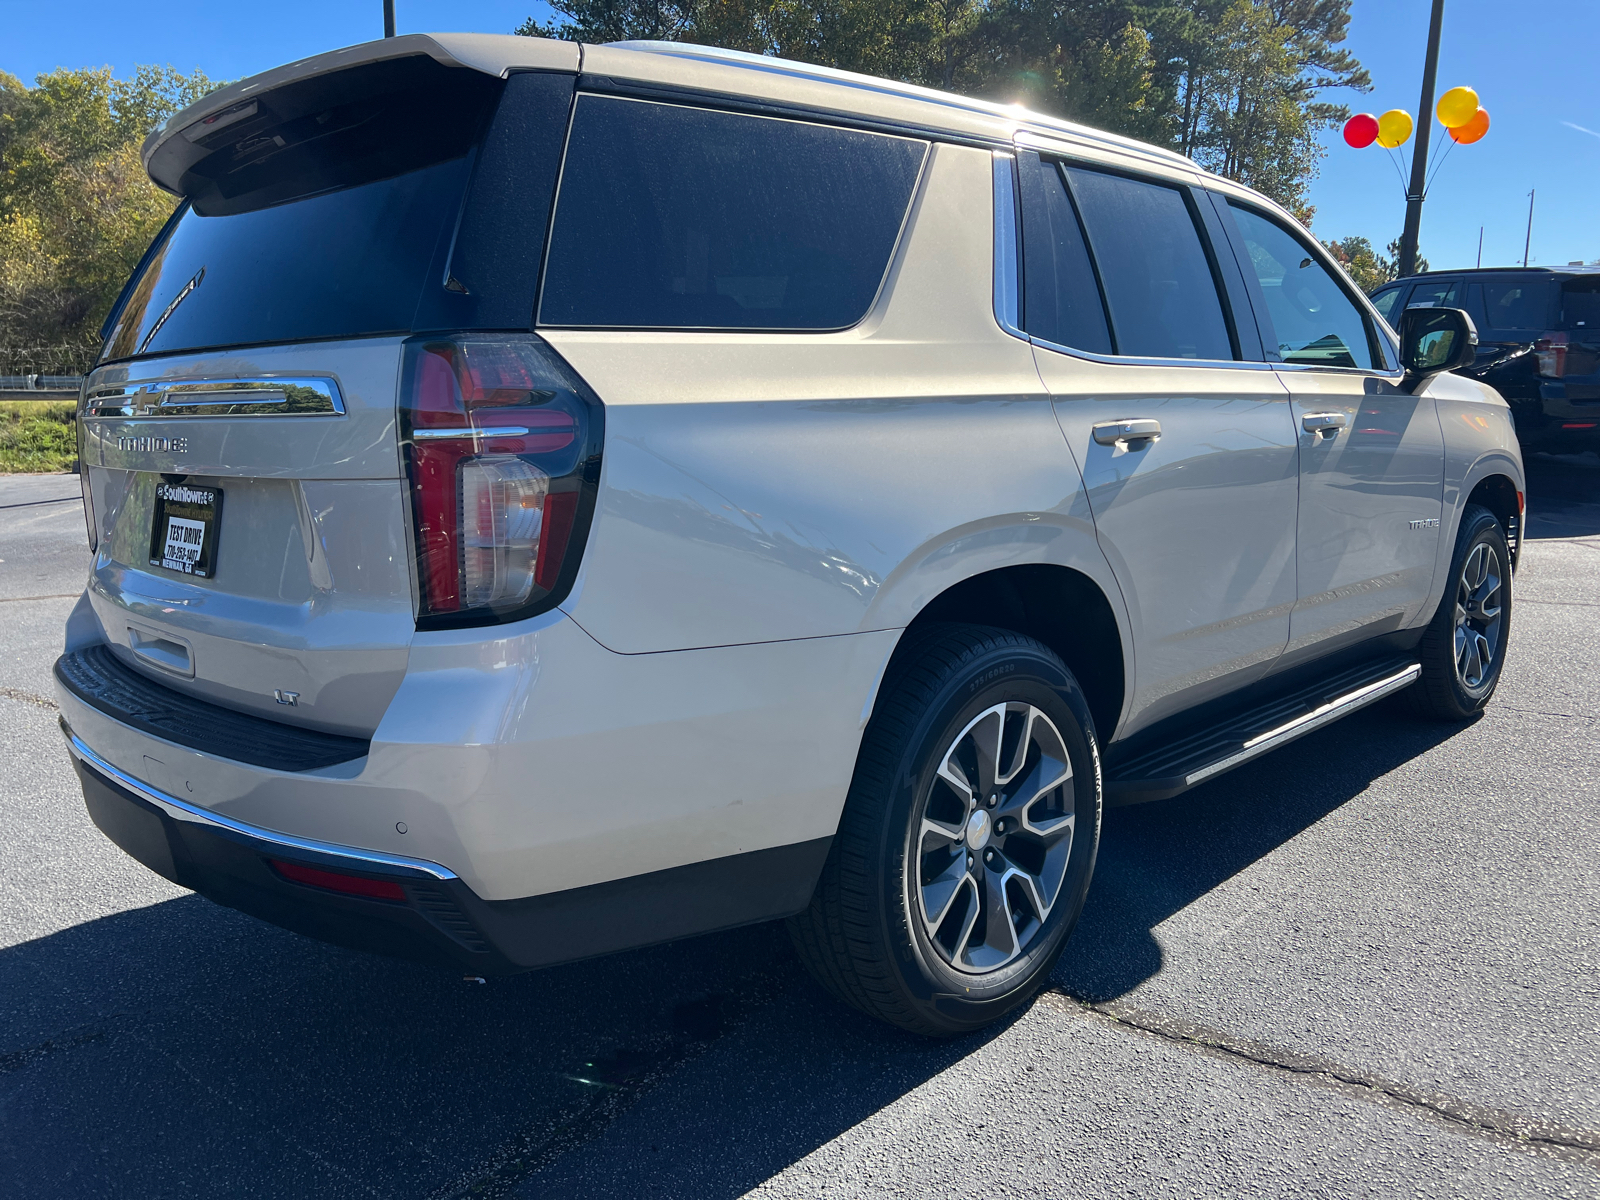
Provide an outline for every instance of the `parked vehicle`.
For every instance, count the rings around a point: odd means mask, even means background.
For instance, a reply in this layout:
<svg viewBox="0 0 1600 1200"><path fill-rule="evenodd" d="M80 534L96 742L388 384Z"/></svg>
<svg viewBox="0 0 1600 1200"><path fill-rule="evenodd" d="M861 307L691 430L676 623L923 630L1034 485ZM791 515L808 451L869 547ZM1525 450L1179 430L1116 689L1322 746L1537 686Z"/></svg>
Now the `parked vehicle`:
<svg viewBox="0 0 1600 1200"><path fill-rule="evenodd" d="M118 302L81 403L92 572L57 667L63 723L93 820L148 867L219 902L332 942L501 974L779 917L820 982L866 1012L924 1034L970 1030L1022 1003L1042 984L1082 910L1105 805L1168 798L1402 689L1421 712L1461 721L1488 703L1505 658L1525 484L1506 404L1487 386L1447 371L1471 358L1472 323L1456 309L1407 312L1398 340L1317 243L1271 202L1165 151L1013 109L800 64L679 45L416 34L309 59L224 88L174 117L143 149L151 178L184 200Z"/></svg>
<svg viewBox="0 0 1600 1200"><path fill-rule="evenodd" d="M1520 443L1533 448L1600 449L1600 267L1572 265L1564 268L1524 267L1424 273L1391 283L1372 292L1373 305L1391 322L1410 307L1457 307L1469 312L1480 333L1476 358L1459 372L1493 386L1510 405Z"/></svg>

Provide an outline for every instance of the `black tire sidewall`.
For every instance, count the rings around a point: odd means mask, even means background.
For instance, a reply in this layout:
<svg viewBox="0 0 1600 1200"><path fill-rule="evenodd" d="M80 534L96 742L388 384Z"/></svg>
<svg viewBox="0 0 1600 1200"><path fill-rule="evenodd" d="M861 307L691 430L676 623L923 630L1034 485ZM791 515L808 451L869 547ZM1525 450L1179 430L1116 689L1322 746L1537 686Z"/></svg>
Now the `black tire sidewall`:
<svg viewBox="0 0 1600 1200"><path fill-rule="evenodd" d="M954 1031L985 1025L1035 991L1049 974L1081 912L1097 853L1103 803L1099 755L1088 706L1075 679L1055 655L1036 643L993 630L1007 642L974 655L944 679L900 749L884 822L879 864L885 931L901 984L929 1019ZM1005 701L1032 703L1049 715L1063 737L1072 766L1076 820L1066 878L1044 926L1017 960L986 976L965 975L948 966L935 953L919 920L913 918L911 826L944 751L964 726L986 708Z"/></svg>

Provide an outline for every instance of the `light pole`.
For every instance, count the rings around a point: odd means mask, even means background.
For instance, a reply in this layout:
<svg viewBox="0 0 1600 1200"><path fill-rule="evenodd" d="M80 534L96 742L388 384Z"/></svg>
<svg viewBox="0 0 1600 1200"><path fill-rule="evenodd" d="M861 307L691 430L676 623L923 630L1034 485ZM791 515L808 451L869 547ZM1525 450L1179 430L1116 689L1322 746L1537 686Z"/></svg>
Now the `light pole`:
<svg viewBox="0 0 1600 1200"><path fill-rule="evenodd" d="M384 28L384 38L394 37L396 33L394 0L384 0L383 6Z"/></svg>
<svg viewBox="0 0 1600 1200"><path fill-rule="evenodd" d="M1401 242L1398 268L1401 278L1415 273L1422 203L1424 198L1430 136L1444 0L1433 0L1419 111L1404 226Z"/></svg>

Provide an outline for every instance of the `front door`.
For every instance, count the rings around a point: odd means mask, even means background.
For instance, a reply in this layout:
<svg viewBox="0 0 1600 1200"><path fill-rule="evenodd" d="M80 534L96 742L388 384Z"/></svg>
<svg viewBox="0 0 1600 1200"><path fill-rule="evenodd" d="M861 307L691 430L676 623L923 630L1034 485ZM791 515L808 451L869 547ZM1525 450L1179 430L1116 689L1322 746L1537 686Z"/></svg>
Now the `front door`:
<svg viewBox="0 0 1600 1200"><path fill-rule="evenodd" d="M1268 365L1237 362L1237 349L1188 189L1168 183L1055 164L1024 156L1018 166L1037 175L1023 179L1025 285L1023 318L1060 423L1081 468L1099 540L1114 572L1134 623L1134 695L1124 734L1260 678L1285 648L1295 596L1295 519L1298 447L1286 390Z"/></svg>
<svg viewBox="0 0 1600 1200"><path fill-rule="evenodd" d="M1228 209L1258 285L1264 338L1278 350L1280 375L1291 395L1300 450L1300 487L1297 546L1298 592L1284 665L1415 624L1430 593L1442 529L1443 437L1433 402L1400 389L1400 373L1387 365L1393 353L1344 286L1297 234L1262 211L1230 202Z"/></svg>

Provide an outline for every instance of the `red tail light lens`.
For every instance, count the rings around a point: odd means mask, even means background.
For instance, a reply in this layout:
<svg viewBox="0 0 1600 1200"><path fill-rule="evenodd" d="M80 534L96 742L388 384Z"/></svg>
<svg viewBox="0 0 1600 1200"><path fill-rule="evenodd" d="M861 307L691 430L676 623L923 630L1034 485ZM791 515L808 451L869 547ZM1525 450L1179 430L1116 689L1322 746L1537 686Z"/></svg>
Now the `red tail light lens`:
<svg viewBox="0 0 1600 1200"><path fill-rule="evenodd" d="M419 586L419 629L500 623L533 615L559 603L571 586L592 512L599 468L604 410L595 396L549 347L532 335L464 336L414 339L407 343L402 387L401 430L411 492Z"/></svg>
<svg viewBox="0 0 1600 1200"><path fill-rule="evenodd" d="M1535 350L1539 366L1539 373L1543 376L1553 378L1564 377L1568 347L1568 337L1566 333L1553 332L1536 341Z"/></svg>

